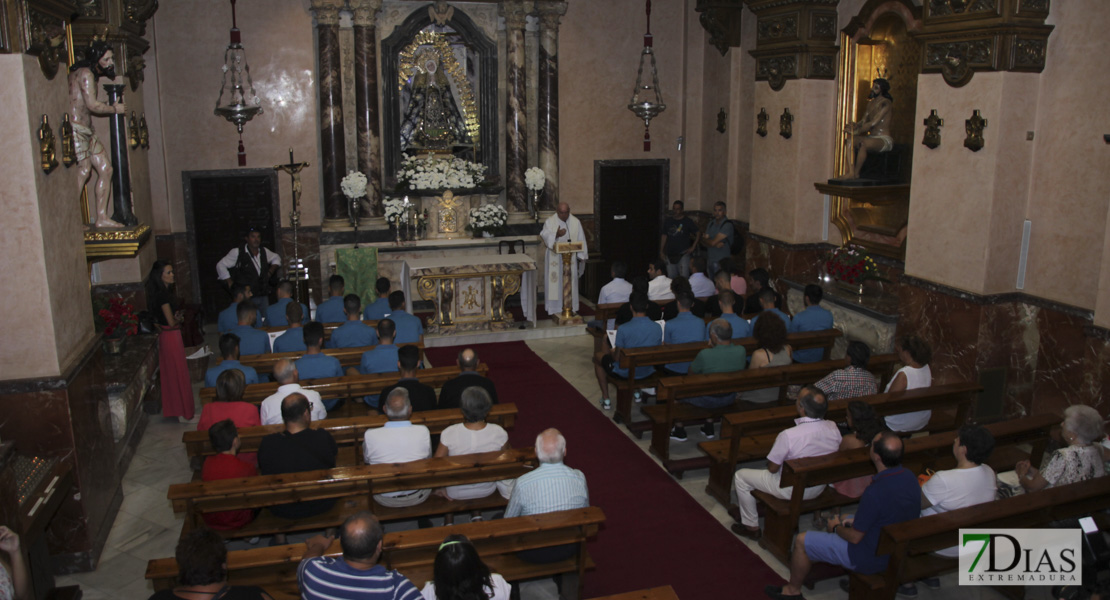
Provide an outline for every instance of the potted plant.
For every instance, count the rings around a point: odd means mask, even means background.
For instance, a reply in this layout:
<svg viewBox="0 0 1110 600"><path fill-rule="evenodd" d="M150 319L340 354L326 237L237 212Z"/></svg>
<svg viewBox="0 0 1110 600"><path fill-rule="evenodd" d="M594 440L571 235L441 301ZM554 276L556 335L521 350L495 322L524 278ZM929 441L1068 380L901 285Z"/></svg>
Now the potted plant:
<svg viewBox="0 0 1110 600"><path fill-rule="evenodd" d="M850 245L835 249L827 257L824 265L825 273L841 287L857 294L863 294L863 281L888 281L880 275L876 263L861 247Z"/></svg>
<svg viewBox="0 0 1110 600"><path fill-rule="evenodd" d="M487 204L476 208L469 209L469 222L466 226L466 230L472 233L477 237L493 237L502 230L507 223L508 219L507 211L498 204Z"/></svg>
<svg viewBox="0 0 1110 600"><path fill-rule="evenodd" d="M121 353L124 339L137 334L139 329L138 321L133 305L125 302L119 297L112 297L106 303L101 299L94 300L96 327L103 332L104 338L105 351L109 354L117 355Z"/></svg>

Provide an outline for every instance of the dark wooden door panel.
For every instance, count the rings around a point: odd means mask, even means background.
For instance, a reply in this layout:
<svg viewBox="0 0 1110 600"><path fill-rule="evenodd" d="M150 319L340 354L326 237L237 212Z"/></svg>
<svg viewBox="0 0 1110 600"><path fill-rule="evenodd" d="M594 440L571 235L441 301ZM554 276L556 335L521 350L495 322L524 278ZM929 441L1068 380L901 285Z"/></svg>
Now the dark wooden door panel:
<svg viewBox="0 0 1110 600"><path fill-rule="evenodd" d="M629 265L629 279L645 273L648 262L657 256L663 214L668 201L669 161L664 160L595 161L595 209L601 253L603 279L607 281L610 267L613 261L620 260Z"/></svg>

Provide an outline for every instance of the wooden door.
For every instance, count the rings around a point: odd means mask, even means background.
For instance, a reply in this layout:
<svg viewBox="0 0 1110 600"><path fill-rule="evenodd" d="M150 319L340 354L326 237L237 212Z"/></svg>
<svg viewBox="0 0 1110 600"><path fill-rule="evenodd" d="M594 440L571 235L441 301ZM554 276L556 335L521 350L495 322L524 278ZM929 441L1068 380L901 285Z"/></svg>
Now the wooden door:
<svg viewBox="0 0 1110 600"><path fill-rule="evenodd" d="M188 243L193 276L194 296L199 298L208 322L214 322L218 313L229 305L231 298L217 279L216 263L233 248L243 244L249 227L260 229L263 247L281 255L278 192L276 173L269 169L236 169L224 171L201 171L183 172Z"/></svg>
<svg viewBox="0 0 1110 600"><path fill-rule="evenodd" d="M669 160L610 160L595 162L595 215L598 225L598 236L603 264L599 272L603 281L608 281L610 265L617 259L629 265L629 280L639 275L646 275L647 264L657 256L663 216L668 203Z"/></svg>

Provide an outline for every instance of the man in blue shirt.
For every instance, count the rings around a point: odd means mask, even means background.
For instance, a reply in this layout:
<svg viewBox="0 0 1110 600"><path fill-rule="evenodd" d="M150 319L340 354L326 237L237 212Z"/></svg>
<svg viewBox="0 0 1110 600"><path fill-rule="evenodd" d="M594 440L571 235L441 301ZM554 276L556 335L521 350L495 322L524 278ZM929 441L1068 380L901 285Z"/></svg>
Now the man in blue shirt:
<svg viewBox="0 0 1110 600"><path fill-rule="evenodd" d="M266 325L272 327L284 327L289 325L289 321L286 315L286 306L294 302L292 298L293 292L293 285L289 280L284 280L277 286L277 301L266 309ZM300 303L302 310L302 316L301 325L308 319L304 319L309 313L308 307Z"/></svg>
<svg viewBox="0 0 1110 600"><path fill-rule="evenodd" d="M249 286L238 284L231 287L231 292L233 299L232 303L225 309L218 314L218 329L219 333L223 334L228 332L238 324L237 312L237 304L245 300L250 300L252 295Z"/></svg>
<svg viewBox="0 0 1110 600"><path fill-rule="evenodd" d="M389 295L390 319L394 321L396 328L395 343L401 344L422 342L424 331L421 319L404 311L405 297L403 292L398 290L393 292Z"/></svg>
<svg viewBox="0 0 1110 600"><path fill-rule="evenodd" d="M788 325L788 333L821 331L833 328L833 317L831 313L819 305L823 295L822 287L814 284L809 284L805 287L803 301L806 308L797 314ZM823 356L823 350L819 348L796 350L793 354L793 360L798 363L813 363L821 360Z"/></svg>
<svg viewBox="0 0 1110 600"><path fill-rule="evenodd" d="M903 442L895 432L883 432L873 441L870 451L871 460L878 472L862 496L854 519L835 516L828 520L827 532L811 531L798 534L794 545L790 571L790 579L786 586L765 586L765 594L774 600L801 600L801 584L812 568L812 562L823 562L838 565L861 574L874 574L883 571L887 566L889 555L875 556L881 531L885 526L918 518L921 510L921 491L915 474L902 466Z"/></svg>
<svg viewBox="0 0 1110 600"><path fill-rule="evenodd" d="M303 352L306 348L303 337L304 333L304 329L302 326L302 311L303 305L296 302L290 302L285 305L286 320L290 323L286 332L276 338L273 343L273 348L274 352Z"/></svg>
<svg viewBox="0 0 1110 600"><path fill-rule="evenodd" d="M358 370L359 374L389 373L398 371L398 348L394 343L396 328L394 321L390 318L385 318L378 321L377 332L379 339L378 345L363 353ZM379 405L379 395L371 395L364 397L364 401L370 406L376 409Z"/></svg>
<svg viewBox="0 0 1110 600"><path fill-rule="evenodd" d="M760 312L770 312L775 314L780 317L786 326L788 331L790 331L791 323L791 318L775 306L776 299L779 295L773 289L768 287L761 290L758 296L762 311ZM751 325L753 329L759 317L758 314L751 319Z"/></svg>
<svg viewBox="0 0 1110 600"><path fill-rule="evenodd" d="M270 353L271 349L269 335L264 331L255 328L258 316L258 309L252 301L246 300L237 304L237 326L228 332L237 335L240 341L240 352L244 355L252 355Z"/></svg>
<svg viewBox="0 0 1110 600"><path fill-rule="evenodd" d="M361 300L356 294L348 294L344 299L344 310L347 320L333 331L329 340L326 345L329 348L344 348L370 346L377 344L377 337L373 328L360 321Z"/></svg>
<svg viewBox="0 0 1110 600"><path fill-rule="evenodd" d="M689 311L695 299L691 291L681 291L676 296L676 303L678 307L678 315L667 322L664 331L664 345L671 345L702 341L706 341L705 332L705 322L694 315ZM664 366L665 375L685 375L688 371L691 362L682 362L680 363L669 363Z"/></svg>
<svg viewBox="0 0 1110 600"><path fill-rule="evenodd" d="M208 369L205 375L205 387L215 387L219 375L228 369L237 369L244 374L246 385L259 383L259 378L255 369L251 367L242 365L239 361L240 353L240 339L235 334L225 334L220 337L219 344L222 359L220 363Z"/></svg>
<svg viewBox="0 0 1110 600"><path fill-rule="evenodd" d="M728 322L731 327L731 339L738 339L752 337L752 327L747 321L735 314L734 310L735 298L735 294L729 290L724 290L718 293L717 298L718 305L721 312L719 318ZM709 332L712 322L706 324L706 336L709 340Z"/></svg>
<svg viewBox="0 0 1110 600"><path fill-rule="evenodd" d="M715 275L719 267L718 263L722 259L730 256L733 240L735 233L732 223L725 217L726 206L724 202L719 201L714 204L713 211L713 219L708 223L705 234L701 235L701 244L707 248L707 258L710 276Z"/></svg>
<svg viewBox="0 0 1110 600"><path fill-rule="evenodd" d="M634 318L618 327L614 346L610 352L600 352L595 358L595 372L602 394L602 410L611 410L611 401L609 397L609 378L628 379L628 370L618 366L621 348L630 348L658 346L662 344L662 328L646 316L649 302L647 295L642 292L634 291L629 299ZM650 366L637 367L635 375L637 379L648 377L655 369Z"/></svg>
<svg viewBox="0 0 1110 600"><path fill-rule="evenodd" d="M310 600L358 598L364 600L423 600L420 591L403 575L393 570L389 570L378 562L382 551L383 530L376 517L366 510L353 515L346 520L340 530L340 543L343 554L339 557L324 556L335 537L318 535L305 542L306 547L297 574L302 599Z"/></svg>
<svg viewBox="0 0 1110 600"><path fill-rule="evenodd" d="M329 298L317 306L315 321L322 323L341 323L347 319L343 310L343 298L345 294L345 279L340 275L336 274L329 277Z"/></svg>
<svg viewBox="0 0 1110 600"><path fill-rule="evenodd" d="M380 277L376 280L375 289L378 298L365 308L363 315L364 320L380 320L390 315L391 311L389 299L390 291L390 282L388 278Z"/></svg>
<svg viewBox="0 0 1110 600"><path fill-rule="evenodd" d="M324 332L324 327L321 323L313 321L303 327L303 336L305 347L305 353L294 362L300 381L323 378L341 377L347 375L338 359L322 353L321 348L323 344ZM323 398L322 402L327 410L331 411L342 404L342 399L334 398Z"/></svg>

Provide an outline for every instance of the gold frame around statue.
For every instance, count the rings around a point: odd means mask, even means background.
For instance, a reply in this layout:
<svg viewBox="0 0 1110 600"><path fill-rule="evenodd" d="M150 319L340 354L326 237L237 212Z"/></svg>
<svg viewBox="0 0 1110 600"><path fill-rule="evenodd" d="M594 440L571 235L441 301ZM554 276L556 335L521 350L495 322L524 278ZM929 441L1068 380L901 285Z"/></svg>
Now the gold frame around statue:
<svg viewBox="0 0 1110 600"><path fill-rule="evenodd" d="M459 100L462 105L467 130L470 135L476 149L481 147L480 140L480 124L476 100L472 87L446 40L445 36L435 32L421 32L399 53L398 88L402 89L418 70L422 68L416 62L416 52L419 47L430 44L439 56L442 65L447 71L458 90Z"/></svg>

